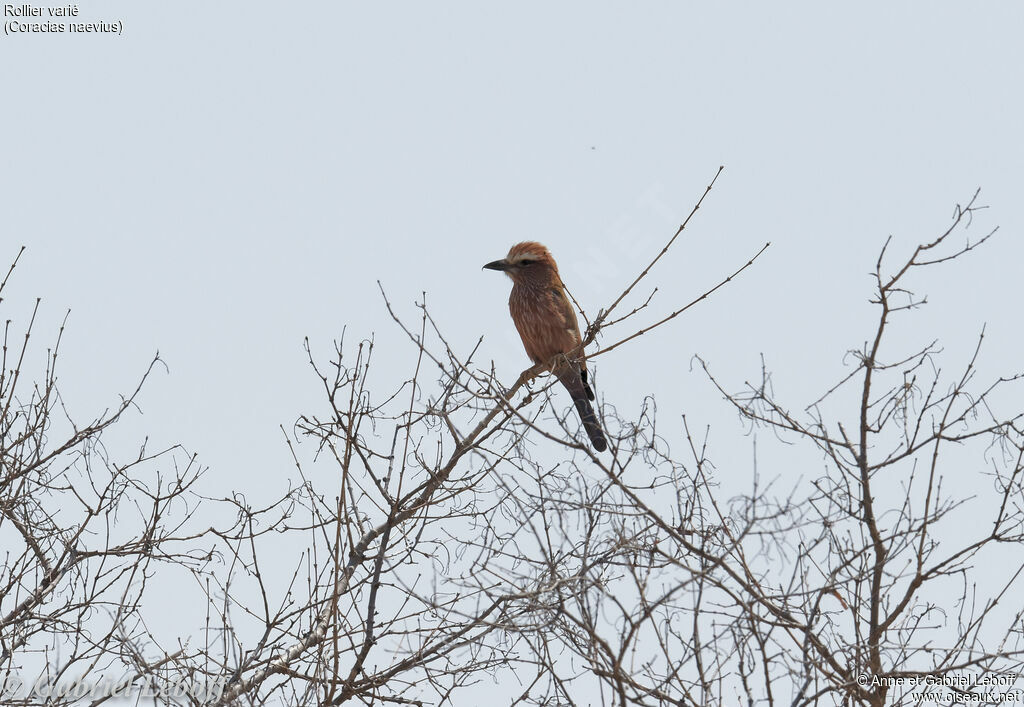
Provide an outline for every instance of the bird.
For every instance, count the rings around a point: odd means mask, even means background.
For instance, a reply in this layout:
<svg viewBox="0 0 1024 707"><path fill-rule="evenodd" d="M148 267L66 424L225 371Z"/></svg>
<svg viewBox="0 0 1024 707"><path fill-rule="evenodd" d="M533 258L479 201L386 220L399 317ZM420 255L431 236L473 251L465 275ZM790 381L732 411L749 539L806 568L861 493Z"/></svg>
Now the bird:
<svg viewBox="0 0 1024 707"><path fill-rule="evenodd" d="M545 363L570 394L594 449L601 453L607 449L607 441L591 402L595 397L590 383L585 359L581 351L575 352L572 361L564 356L575 351L582 341L577 316L568 298L555 261L548 249L538 242L528 241L513 245L505 258L484 264L483 268L503 272L511 278L513 284L509 300L510 313L528 356L536 364Z"/></svg>

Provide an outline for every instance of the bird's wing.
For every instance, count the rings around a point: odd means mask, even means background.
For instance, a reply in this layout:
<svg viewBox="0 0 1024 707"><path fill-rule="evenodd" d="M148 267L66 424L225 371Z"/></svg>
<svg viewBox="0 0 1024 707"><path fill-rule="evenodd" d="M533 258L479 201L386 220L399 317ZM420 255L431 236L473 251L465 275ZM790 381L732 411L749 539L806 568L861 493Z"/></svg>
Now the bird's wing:
<svg viewBox="0 0 1024 707"><path fill-rule="evenodd" d="M558 286L549 288L549 297L551 298L553 310L557 312L566 333L572 340L571 345L563 352L567 352L573 348L578 346L582 339L575 311L572 306L562 287Z"/></svg>
<svg viewBox="0 0 1024 707"><path fill-rule="evenodd" d="M559 314L566 337L565 346L561 351L567 353L578 346L582 340L577 317L573 307L562 287L552 287L550 291L553 307ZM586 397L592 401L595 397L593 391L588 381L588 374L586 361L583 352L578 351L575 356Z"/></svg>

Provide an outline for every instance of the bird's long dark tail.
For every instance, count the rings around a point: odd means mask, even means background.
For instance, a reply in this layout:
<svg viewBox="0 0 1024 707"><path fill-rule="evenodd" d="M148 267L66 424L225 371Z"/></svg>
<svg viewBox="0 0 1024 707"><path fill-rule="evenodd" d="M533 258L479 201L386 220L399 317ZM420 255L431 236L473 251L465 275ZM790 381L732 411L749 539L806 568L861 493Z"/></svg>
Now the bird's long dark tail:
<svg viewBox="0 0 1024 707"><path fill-rule="evenodd" d="M558 376L560 380L569 392L580 416L581 420L595 450L601 453L607 449L607 442L596 414L588 398L588 393L593 396L588 384L583 381L578 371L568 371Z"/></svg>

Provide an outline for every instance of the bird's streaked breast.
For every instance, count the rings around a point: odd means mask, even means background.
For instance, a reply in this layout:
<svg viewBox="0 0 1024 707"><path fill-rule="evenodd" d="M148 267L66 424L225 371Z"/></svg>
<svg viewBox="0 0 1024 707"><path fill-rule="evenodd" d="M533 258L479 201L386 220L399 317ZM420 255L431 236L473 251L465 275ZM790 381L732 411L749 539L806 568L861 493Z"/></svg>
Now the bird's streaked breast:
<svg viewBox="0 0 1024 707"><path fill-rule="evenodd" d="M580 340L574 314L570 309L566 313L564 297L550 289L538 291L526 286L516 285L512 290L509 301L510 312L528 355L536 362L546 361L558 354L568 352L577 346Z"/></svg>

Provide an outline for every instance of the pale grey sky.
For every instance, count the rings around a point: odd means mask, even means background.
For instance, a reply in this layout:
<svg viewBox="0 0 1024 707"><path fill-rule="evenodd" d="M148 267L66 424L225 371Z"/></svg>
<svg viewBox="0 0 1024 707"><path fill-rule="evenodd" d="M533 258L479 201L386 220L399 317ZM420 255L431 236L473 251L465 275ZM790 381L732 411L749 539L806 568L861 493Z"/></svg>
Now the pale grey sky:
<svg viewBox="0 0 1024 707"><path fill-rule="evenodd" d="M911 3L824 7L817 3L719 5L699 4L410 4L373 7L348 3L250 3L83 3L83 19L122 19L122 36L17 35L0 41L4 71L3 242L10 258L21 243L29 247L10 290L8 317L24 316L33 297L45 298L39 332L52 330L66 307L73 308L62 366L69 405L85 416L128 385L157 348L171 368L143 396L147 431L161 442L182 441L229 480L241 469L270 476L285 457L275 428L317 402L314 382L303 364L302 336L323 351L346 324L357 337L377 331L383 355L408 358L383 313L374 282L379 277L400 306L427 290L436 314L458 341L486 335L485 351L510 377L524 363L504 307L507 283L478 267L526 237L548 243L582 305L596 311L686 212L720 163L727 169L686 239L663 265L659 312L692 296L768 239L774 245L754 270L702 307L622 355L605 357L598 368L602 392L621 405L656 390L670 409L711 393L687 363L696 351L736 377L749 376L763 350L783 380L792 369L814 390L835 372L841 352L867 334L850 326L867 320L868 269L888 233L905 249L935 233L978 185L1002 236L931 293L951 336L970 335L984 311L994 351L1016 352L1016 270L1021 258L1024 99L1023 7L1019 4ZM648 249L622 257L638 238Z"/></svg>
<svg viewBox="0 0 1024 707"><path fill-rule="evenodd" d="M17 35L0 38L3 81L0 259L28 246L4 302L4 317L26 322L35 296L44 297L34 350L38 358L70 306L61 367L66 403L81 418L94 415L131 387L157 349L170 369L151 380L127 435L149 434L154 446L181 442L210 466L209 493L277 494L292 466L278 427L322 405L301 346L305 335L322 358L347 325L350 337L378 336L378 365L404 376L414 354L387 318L375 280L407 314L423 290L447 336L464 347L483 335L482 359L493 359L510 382L527 363L508 317L506 279L479 268L522 239L548 244L577 300L591 313L606 304L672 232L722 163L726 169L683 239L654 274L660 289L648 320L694 297L771 241L758 265L689 314L596 363L599 393L628 413L649 393L658 394L665 434L680 412L712 429L723 455L749 459L749 444L711 386L689 366L695 352L736 388L758 374L762 351L775 372L776 392L801 409L843 373L842 354L869 336L871 269L880 246L891 233L897 255L938 234L978 186L989 209L971 230L979 237L998 224L1001 232L985 249L920 281L931 303L905 332L908 341L938 338L958 366L984 321L989 322L983 371L1006 374L1021 367L1020 289L1024 220L1024 5L1017 3L544 3L277 3L113 2L80 4L83 19L123 21L122 36Z"/></svg>

